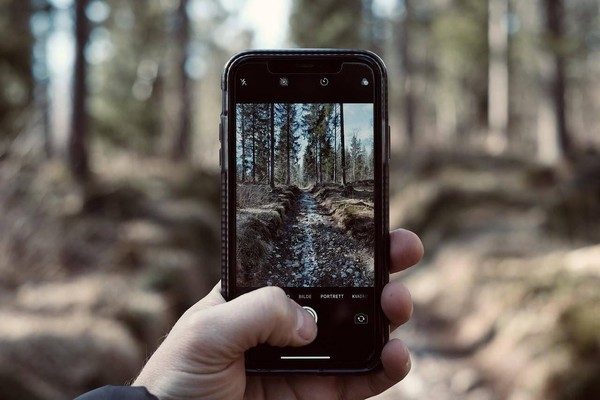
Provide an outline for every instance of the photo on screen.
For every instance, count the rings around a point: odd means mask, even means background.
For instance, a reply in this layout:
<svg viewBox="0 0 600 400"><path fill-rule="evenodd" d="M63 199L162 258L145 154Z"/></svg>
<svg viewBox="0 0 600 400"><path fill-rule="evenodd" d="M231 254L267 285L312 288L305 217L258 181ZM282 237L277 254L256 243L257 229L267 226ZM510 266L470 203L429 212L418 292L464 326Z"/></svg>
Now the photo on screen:
<svg viewBox="0 0 600 400"><path fill-rule="evenodd" d="M239 287L260 287L270 285L282 287L372 287L374 283L374 182L373 103L243 103L236 106L236 282Z"/></svg>

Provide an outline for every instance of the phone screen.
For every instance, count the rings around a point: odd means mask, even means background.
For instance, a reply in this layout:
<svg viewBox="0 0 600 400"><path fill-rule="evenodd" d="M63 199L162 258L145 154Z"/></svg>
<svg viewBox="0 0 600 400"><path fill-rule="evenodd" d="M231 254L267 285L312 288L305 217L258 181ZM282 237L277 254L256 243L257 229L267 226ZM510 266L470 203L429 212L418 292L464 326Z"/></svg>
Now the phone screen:
<svg viewBox="0 0 600 400"><path fill-rule="evenodd" d="M382 79L369 64L353 61L328 62L307 72L268 60L246 62L236 68L231 77L228 124L230 197L229 289L234 297L263 286L280 286L294 300L309 311L317 322L319 333L313 344L300 348L277 348L264 345L247 352L247 364L259 370L329 370L368 369L368 363L377 363L385 333L379 305L383 242L381 232L387 229L383 216L384 192L382 181L384 150L384 122L381 87Z"/></svg>

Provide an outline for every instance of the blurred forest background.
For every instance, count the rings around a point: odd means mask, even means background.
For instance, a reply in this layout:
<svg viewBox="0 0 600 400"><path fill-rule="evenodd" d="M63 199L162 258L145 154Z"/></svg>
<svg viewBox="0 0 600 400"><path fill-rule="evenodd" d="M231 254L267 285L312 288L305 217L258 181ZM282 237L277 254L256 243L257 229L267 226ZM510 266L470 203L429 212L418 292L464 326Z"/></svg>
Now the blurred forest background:
<svg viewBox="0 0 600 400"><path fill-rule="evenodd" d="M361 47L377 51L388 65L393 152L390 184L391 226L411 228L423 238L428 255L420 265L395 277L409 285L416 305L413 321L393 334L407 342L413 351L413 370L407 379L379 398L414 399L599 399L600 395L600 6L598 0L290 0L277 2L232 0L0 0L0 201L0 399L64 399L103 384L122 384L133 378L179 314L207 292L219 279L219 220L218 125L220 109L220 73L228 57L248 47Z"/></svg>

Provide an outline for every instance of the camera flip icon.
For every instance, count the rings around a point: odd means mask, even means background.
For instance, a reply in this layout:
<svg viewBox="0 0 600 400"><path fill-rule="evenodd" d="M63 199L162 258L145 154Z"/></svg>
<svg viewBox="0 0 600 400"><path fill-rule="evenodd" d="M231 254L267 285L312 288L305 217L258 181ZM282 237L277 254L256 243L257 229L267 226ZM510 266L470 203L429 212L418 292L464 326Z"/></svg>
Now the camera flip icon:
<svg viewBox="0 0 600 400"><path fill-rule="evenodd" d="M354 323L360 325L368 324L368 315L364 313L358 313L354 315Z"/></svg>

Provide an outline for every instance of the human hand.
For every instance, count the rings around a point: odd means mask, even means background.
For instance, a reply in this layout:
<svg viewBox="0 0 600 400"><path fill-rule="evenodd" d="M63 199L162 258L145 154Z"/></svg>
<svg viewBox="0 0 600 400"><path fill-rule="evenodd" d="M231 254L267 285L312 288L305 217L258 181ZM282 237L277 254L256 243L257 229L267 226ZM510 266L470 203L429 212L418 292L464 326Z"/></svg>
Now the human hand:
<svg viewBox="0 0 600 400"><path fill-rule="evenodd" d="M316 337L317 328L311 316L296 303L289 299L282 289L274 287L261 288L227 302L223 298L217 285L208 295L186 311L148 362L133 385L144 386L161 400L174 399L225 399L229 400L246 399L362 399L379 394L401 380L410 371L410 357L407 347L398 339L391 340L384 347L381 356L383 369L366 375L354 376L317 376L307 375L273 376L246 376L244 362L244 352L260 343L268 343L275 346L300 346L308 344ZM418 237L411 232L400 229L390 233L390 273L397 272L416 264L423 256L423 247ZM409 292L402 283L393 280L383 288L381 299L382 309L390 321L392 330L408 320L412 312L412 304Z"/></svg>

